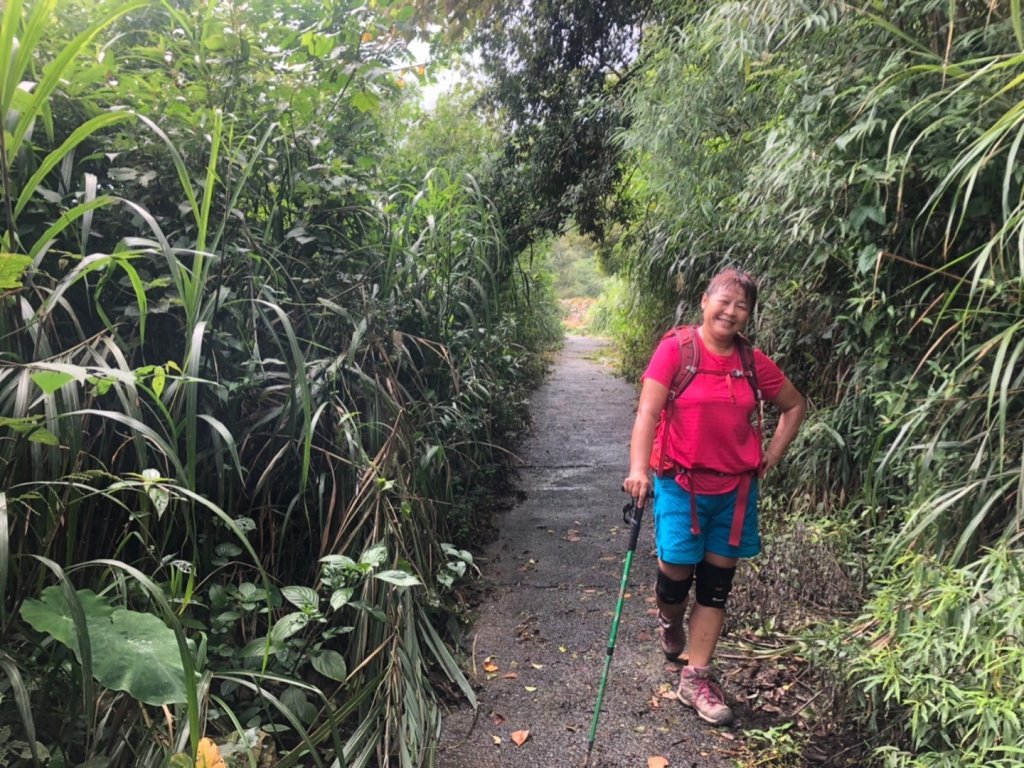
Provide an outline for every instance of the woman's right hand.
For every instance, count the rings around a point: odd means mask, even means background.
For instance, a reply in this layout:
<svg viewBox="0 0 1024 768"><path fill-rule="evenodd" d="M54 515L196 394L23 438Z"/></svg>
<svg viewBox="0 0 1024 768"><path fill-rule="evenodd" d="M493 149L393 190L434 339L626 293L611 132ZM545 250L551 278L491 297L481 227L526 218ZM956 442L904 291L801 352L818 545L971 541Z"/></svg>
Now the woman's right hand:
<svg viewBox="0 0 1024 768"><path fill-rule="evenodd" d="M623 481L623 490L631 496L636 502L638 507L643 508L646 500L651 491L651 482L648 474L645 470L641 472L631 472L627 478Z"/></svg>

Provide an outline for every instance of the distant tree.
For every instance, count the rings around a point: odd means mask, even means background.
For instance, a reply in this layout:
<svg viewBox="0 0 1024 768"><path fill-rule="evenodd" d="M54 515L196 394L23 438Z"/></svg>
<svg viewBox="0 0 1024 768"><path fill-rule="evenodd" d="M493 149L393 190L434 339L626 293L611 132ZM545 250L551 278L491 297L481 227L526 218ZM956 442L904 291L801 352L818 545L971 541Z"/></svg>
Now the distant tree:
<svg viewBox="0 0 1024 768"><path fill-rule="evenodd" d="M627 123L620 96L635 69L645 22L651 14L651 4L637 0L557 1L539 0L524 5L508 0L497 0L487 6L471 39L482 55L483 67L492 84L485 97L505 112L508 133L504 161L492 182L498 193L494 195L513 245L523 246L539 233L560 231L571 216L581 233L602 240L609 221L620 214L613 196L622 176L619 150L613 138Z"/></svg>

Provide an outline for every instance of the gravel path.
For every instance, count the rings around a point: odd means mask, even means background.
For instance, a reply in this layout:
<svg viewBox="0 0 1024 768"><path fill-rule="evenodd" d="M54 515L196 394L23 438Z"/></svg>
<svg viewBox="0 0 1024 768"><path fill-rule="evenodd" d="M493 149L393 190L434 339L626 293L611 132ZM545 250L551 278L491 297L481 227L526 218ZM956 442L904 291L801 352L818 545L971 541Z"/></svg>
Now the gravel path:
<svg viewBox="0 0 1024 768"><path fill-rule="evenodd" d="M549 768L582 765L628 541L628 530L620 514L626 499L620 489L628 458L628 444L637 392L598 361L602 341L570 336L549 378L531 399L535 430L522 449L519 485L526 497L498 521L498 536L477 559L483 575L483 596L464 648L479 701L477 713L466 705L450 710L444 720L439 765L443 768L491 768L518 766ZM648 767L648 757L663 756L670 766L733 767L734 730L710 728L664 693L672 690L679 668L665 662L657 644L652 613L655 567L650 516L646 514L632 570L591 764L607 768ZM530 732L521 747L512 740L516 731ZM742 726L745 711L739 709L737 728Z"/></svg>

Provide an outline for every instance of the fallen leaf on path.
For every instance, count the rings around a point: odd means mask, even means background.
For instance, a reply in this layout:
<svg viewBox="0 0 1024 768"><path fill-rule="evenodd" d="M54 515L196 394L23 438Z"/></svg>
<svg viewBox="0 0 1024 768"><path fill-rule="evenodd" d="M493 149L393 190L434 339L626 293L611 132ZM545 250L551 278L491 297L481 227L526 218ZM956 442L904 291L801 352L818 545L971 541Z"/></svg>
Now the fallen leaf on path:
<svg viewBox="0 0 1024 768"><path fill-rule="evenodd" d="M658 709L661 707L661 703L657 696L652 696L651 703L651 707L654 709Z"/></svg>
<svg viewBox="0 0 1024 768"><path fill-rule="evenodd" d="M497 726L502 725L505 721L505 717L498 712L492 711L489 716L492 722Z"/></svg>
<svg viewBox="0 0 1024 768"><path fill-rule="evenodd" d="M225 768L225 763L217 745L213 740L207 737L203 737L199 742L196 764L197 768Z"/></svg>
<svg viewBox="0 0 1024 768"><path fill-rule="evenodd" d="M489 659L486 659L483 668L485 672L492 673L496 672L500 669L494 662Z"/></svg>
<svg viewBox="0 0 1024 768"><path fill-rule="evenodd" d="M516 679L518 675L517 674L516 672L510 672L501 676L503 680L504 679Z"/></svg>
<svg viewBox="0 0 1024 768"><path fill-rule="evenodd" d="M564 539L569 542L573 543L577 542L581 540L580 531L572 529L570 529Z"/></svg>
<svg viewBox="0 0 1024 768"><path fill-rule="evenodd" d="M511 740L518 746L522 746L524 742L528 739L529 735L529 730L519 730L511 733Z"/></svg>
<svg viewBox="0 0 1024 768"><path fill-rule="evenodd" d="M493 741L495 746L500 746L502 742L502 738L499 736L492 736Z"/></svg>
<svg viewBox="0 0 1024 768"><path fill-rule="evenodd" d="M538 689L537 688L536 686L524 686L525 690L528 692L534 692Z"/></svg>
<svg viewBox="0 0 1024 768"><path fill-rule="evenodd" d="M647 764L648 768L667 768L669 764L668 760L662 756L652 756L648 758Z"/></svg>
<svg viewBox="0 0 1024 768"><path fill-rule="evenodd" d="M531 665L534 669L539 670L544 668L544 665L542 664L535 663L531 663Z"/></svg>

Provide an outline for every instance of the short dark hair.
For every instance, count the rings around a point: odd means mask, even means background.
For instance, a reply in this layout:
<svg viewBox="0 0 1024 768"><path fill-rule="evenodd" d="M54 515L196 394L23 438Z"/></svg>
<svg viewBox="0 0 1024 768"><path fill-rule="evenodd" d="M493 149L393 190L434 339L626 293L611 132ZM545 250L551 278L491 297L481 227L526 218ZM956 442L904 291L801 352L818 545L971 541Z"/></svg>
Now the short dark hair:
<svg viewBox="0 0 1024 768"><path fill-rule="evenodd" d="M705 293L709 296L718 291L726 288L739 287L744 293L749 305L749 310L752 314L757 304L758 287L751 273L735 268L727 268L714 275L709 282Z"/></svg>

